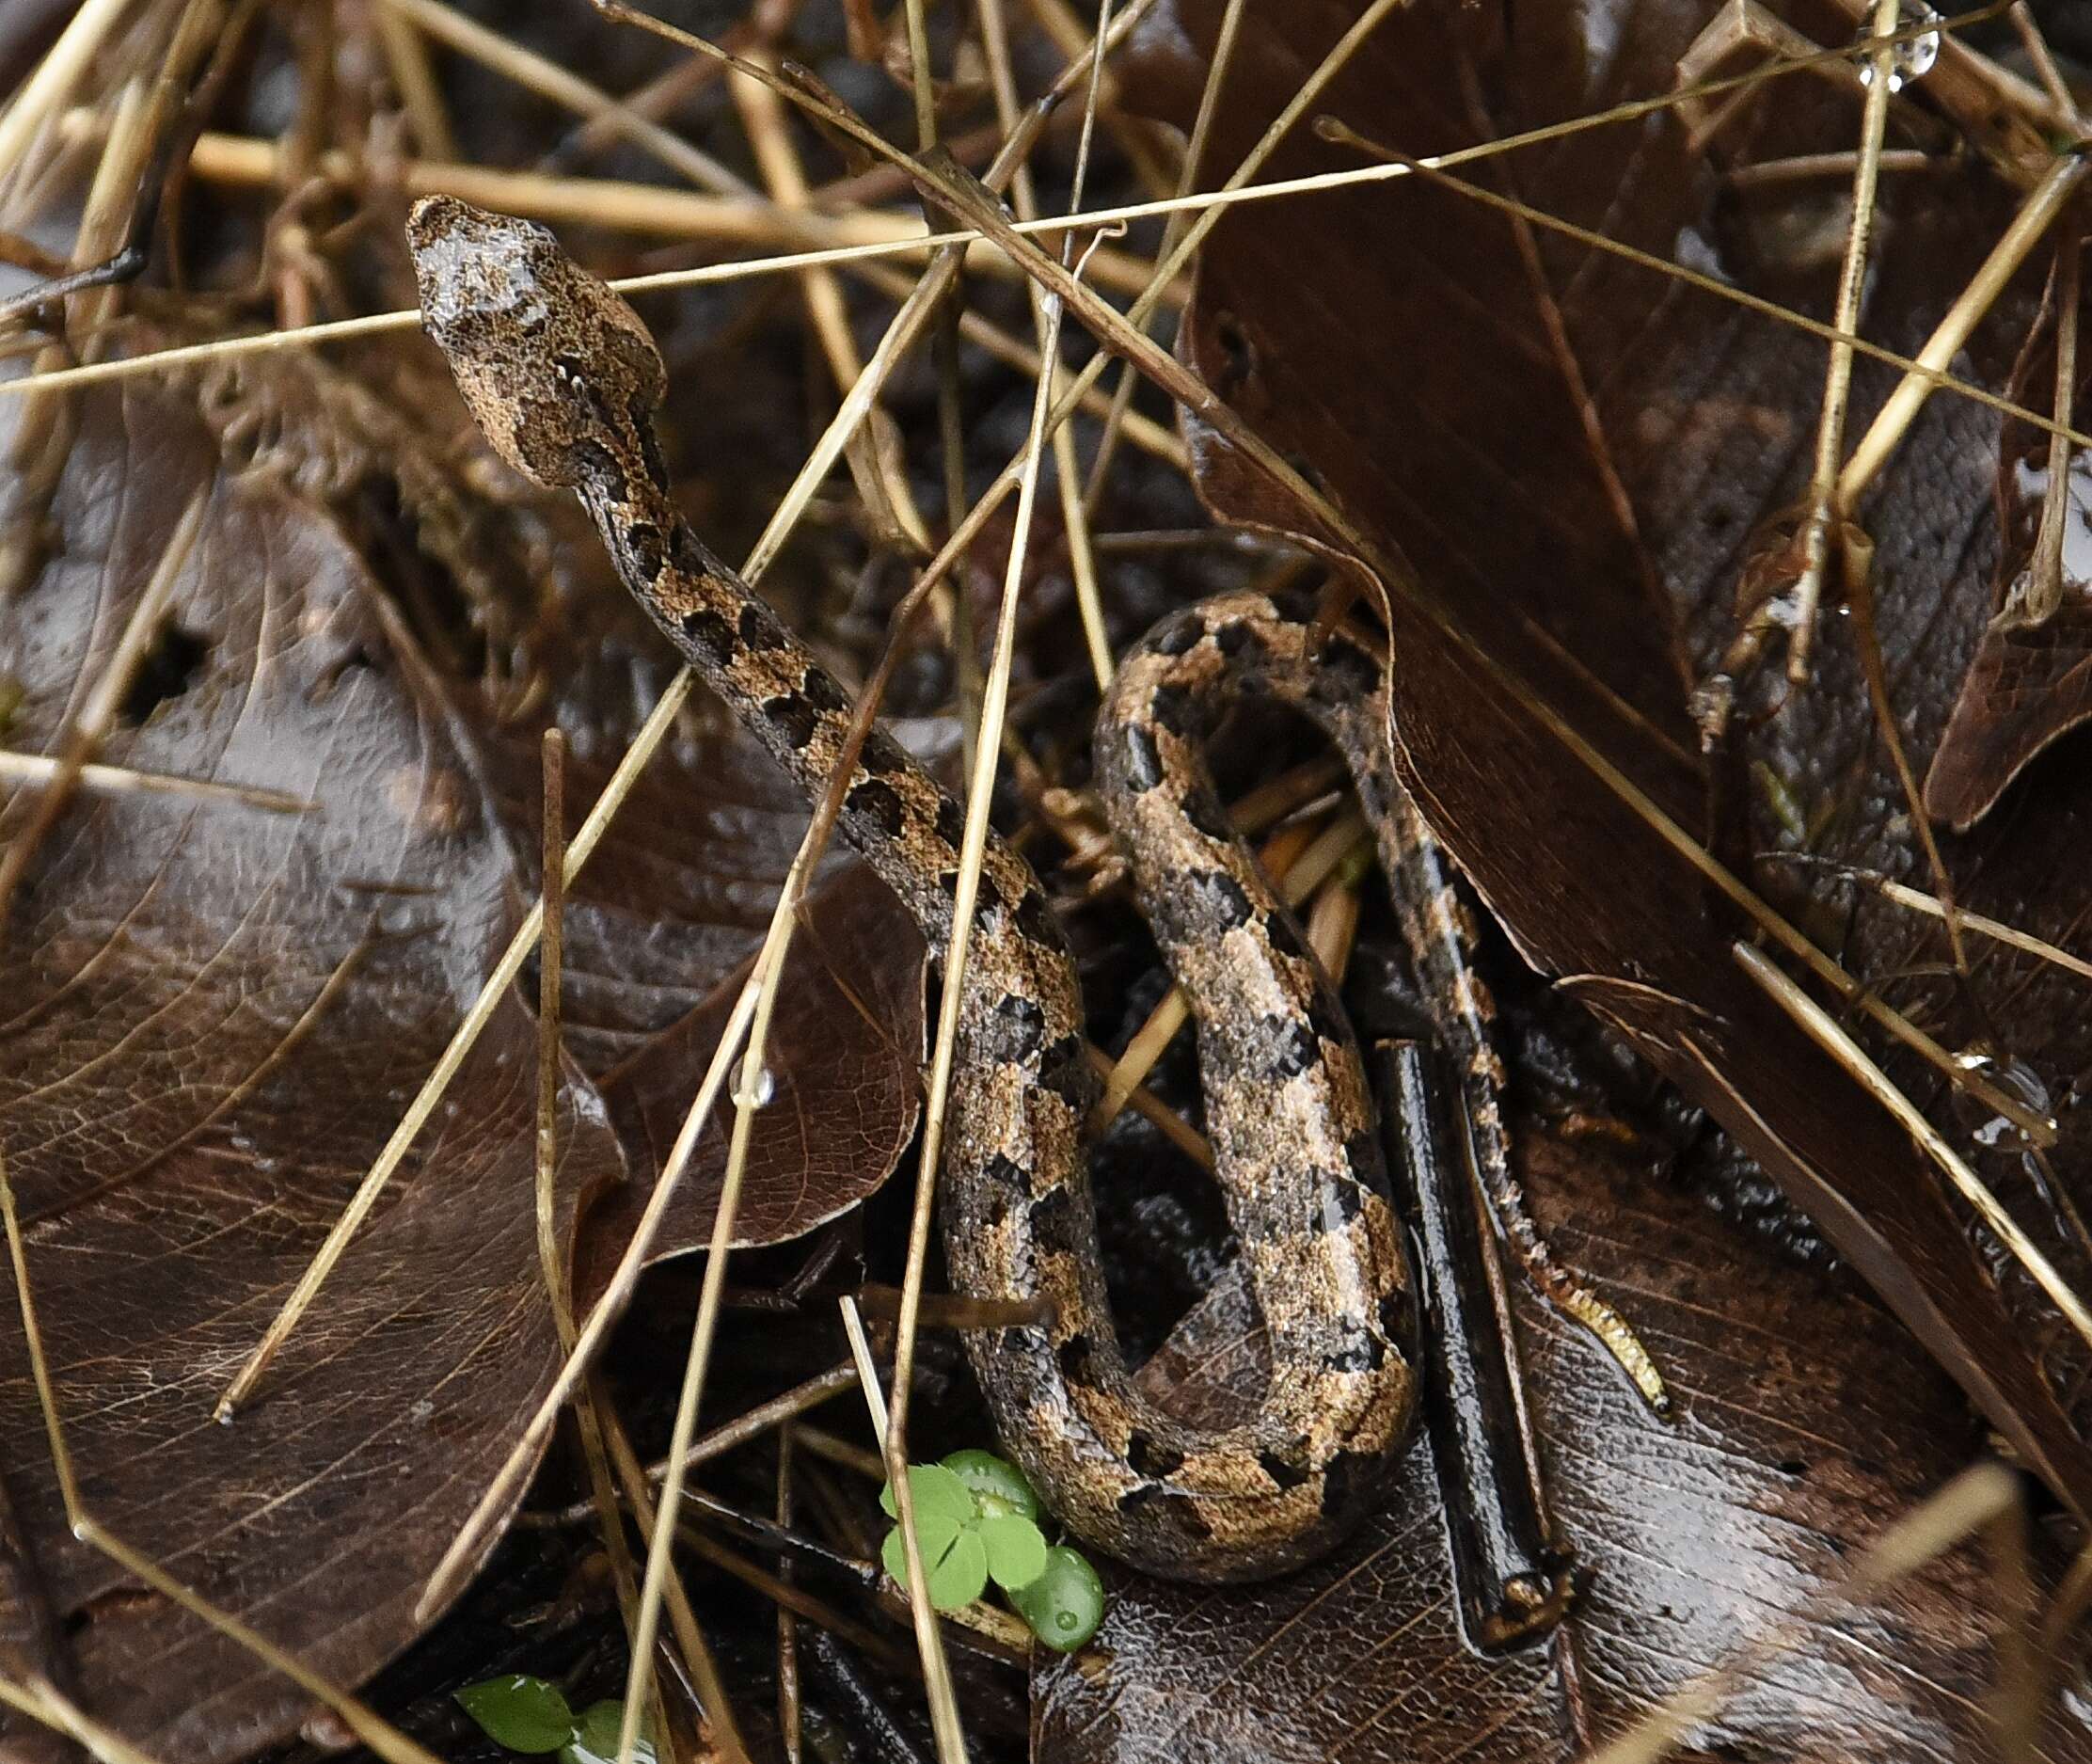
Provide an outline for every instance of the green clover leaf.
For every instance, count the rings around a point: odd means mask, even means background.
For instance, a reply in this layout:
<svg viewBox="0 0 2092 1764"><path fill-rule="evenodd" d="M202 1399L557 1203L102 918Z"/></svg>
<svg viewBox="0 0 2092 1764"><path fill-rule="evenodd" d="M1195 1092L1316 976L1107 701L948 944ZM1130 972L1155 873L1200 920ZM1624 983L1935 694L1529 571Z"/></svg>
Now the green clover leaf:
<svg viewBox="0 0 2092 1764"><path fill-rule="evenodd" d="M543 1679L522 1675L511 1675L468 1686L455 1692L456 1699L488 1737L509 1751L532 1755L553 1753L566 1745L575 1733L575 1719L560 1688Z"/></svg>
<svg viewBox="0 0 2092 1764"><path fill-rule="evenodd" d="M987 1549L977 1531L941 1513L925 1516L918 1512L917 1539L927 1574L931 1606L940 1611L957 1610L980 1597L986 1586L988 1571ZM881 1559L888 1574L904 1588L909 1585L902 1529L896 1524L888 1534L882 1545Z"/></svg>
<svg viewBox="0 0 2092 1764"><path fill-rule="evenodd" d="M981 1515L1014 1514L1036 1523L1041 1516L1041 1503L1022 1472L1003 1458L983 1449L967 1449L952 1453L942 1460L942 1467L957 1475L970 1488Z"/></svg>
<svg viewBox="0 0 2092 1764"><path fill-rule="evenodd" d="M1101 1583L1087 1561L1072 1549L1048 1546L1038 1525L1043 1510L1033 1488L1015 1467L990 1451L971 1449L953 1453L939 1464L910 1466L910 1485L930 1601L937 1611L954 1611L981 1597L991 1577L1004 1590L1040 1641L1061 1651L1071 1651L1086 1643L1101 1623L1104 1597ZM883 1540L880 1557L888 1574L904 1588L908 1584L902 1534L897 1524ZM898 1518L891 1484L881 1492L881 1507L890 1517ZM564 1764L595 1764L586 1757Z"/></svg>
<svg viewBox="0 0 2092 1764"><path fill-rule="evenodd" d="M1038 1579L1046 1570L1049 1553L1043 1535L1031 1518L1014 1513L985 1516L975 1528L985 1548L988 1573L1004 1590L1014 1593Z"/></svg>
<svg viewBox="0 0 2092 1764"><path fill-rule="evenodd" d="M909 1470L909 1479L918 1529L931 1516L949 1518L956 1527L970 1524L978 1514L975 1499L966 1483L952 1470L940 1465L911 1465ZM890 1518L899 1518L891 1483L882 1487L880 1505Z"/></svg>
<svg viewBox="0 0 2092 1764"><path fill-rule="evenodd" d="M1044 1571L1028 1584L1011 1592L1011 1601L1042 1644L1060 1652L1073 1652L1093 1637L1101 1620L1105 1592L1094 1568L1080 1553L1065 1545L1049 1549Z"/></svg>

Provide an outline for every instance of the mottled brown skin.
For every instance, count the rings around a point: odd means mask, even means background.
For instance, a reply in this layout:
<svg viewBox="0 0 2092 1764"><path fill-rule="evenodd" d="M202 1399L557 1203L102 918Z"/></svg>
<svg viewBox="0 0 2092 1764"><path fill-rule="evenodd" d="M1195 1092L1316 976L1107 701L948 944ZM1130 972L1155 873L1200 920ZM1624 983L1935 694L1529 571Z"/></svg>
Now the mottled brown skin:
<svg viewBox="0 0 2092 1764"><path fill-rule="evenodd" d="M1413 1287L1359 1054L1328 980L1219 807L1198 749L1232 692L1261 692L1298 706L1329 731L1357 776L1425 983L1450 1008L1479 1146L1503 1150L1486 996L1470 983L1450 881L1391 770L1384 670L1342 635L1311 655L1305 610L1245 592L1170 617L1124 660L1097 725L1098 783L1165 956L1195 1007L1217 1174L1270 1336L1273 1377L1254 1413L1222 1432L1191 1429L1146 1401L1129 1376L1109 1314L1081 1136L1094 1096L1076 971L1040 885L1022 858L991 836L966 973L942 1187L947 1263L959 1290L987 1301L1051 1299L1052 1324L971 1334L968 1348L1006 1444L1060 1518L1081 1537L1154 1574L1205 1581L1259 1579L1323 1552L1368 1508L1415 1409ZM569 261L545 230L440 197L419 202L408 224L425 324L491 444L531 479L578 493L625 581L676 646L813 798L826 789L848 727L848 697L674 509L650 423L664 374L649 336L624 300ZM962 824L961 809L884 734L875 730L851 774L841 818L846 834L911 910L938 953L947 946Z"/></svg>

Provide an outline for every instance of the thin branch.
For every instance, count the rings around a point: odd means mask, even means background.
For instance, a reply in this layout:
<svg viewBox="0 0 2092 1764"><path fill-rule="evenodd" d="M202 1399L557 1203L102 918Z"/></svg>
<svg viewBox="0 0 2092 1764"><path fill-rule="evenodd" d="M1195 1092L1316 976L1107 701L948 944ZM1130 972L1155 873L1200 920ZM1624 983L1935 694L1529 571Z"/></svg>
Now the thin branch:
<svg viewBox="0 0 2092 1764"><path fill-rule="evenodd" d="M73 786L80 790L114 798L167 796L251 808L271 813L315 815L321 811L318 802L282 791L152 772L97 763L85 763L71 773ZM67 773L64 759L51 755L0 751L0 782L49 787Z"/></svg>
<svg viewBox="0 0 2092 1764"><path fill-rule="evenodd" d="M1834 504L1844 444L1854 355L1848 342L1832 342L1826 369L1814 464L1801 538L1802 555L1787 660L1789 680L1797 685L1807 678L1814 630L1833 530L1840 523ZM1885 133L1896 51L1888 42L1901 21L1901 0L1877 0L1870 33L1874 45L1863 105L1861 140L1853 178L1850 218L1834 310L1833 327L1846 333L1856 331L1876 216L1879 157Z"/></svg>

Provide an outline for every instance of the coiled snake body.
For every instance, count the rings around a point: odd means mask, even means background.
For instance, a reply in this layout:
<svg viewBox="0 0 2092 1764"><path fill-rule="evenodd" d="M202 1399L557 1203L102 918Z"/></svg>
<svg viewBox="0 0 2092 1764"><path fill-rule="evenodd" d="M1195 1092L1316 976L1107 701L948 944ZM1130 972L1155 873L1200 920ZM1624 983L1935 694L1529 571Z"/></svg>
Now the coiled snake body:
<svg viewBox="0 0 2092 1764"><path fill-rule="evenodd" d="M1128 1375L1109 1315L1081 1136L1094 1093L1076 971L1041 886L1022 859L991 836L970 944L942 1183L946 1260L956 1287L982 1299L1052 1299L1050 1325L971 1333L968 1349L1006 1444L1061 1519L1084 1538L1152 1573L1208 1581L1259 1578L1311 1559L1366 1508L1415 1408L1414 1296L1402 1228L1392 1212L1362 1059L1325 977L1220 809L1197 750L1232 692L1262 692L1297 706L1326 728L1356 776L1427 989L1458 1008L1473 1132L1501 1140L1484 998L1469 987L1449 881L1391 768L1384 669L1340 633L1312 653L1302 610L1241 592L1169 617L1123 661L1097 723L1097 784L1167 961L1194 1005L1217 1173L1271 1343L1270 1387L1253 1414L1220 1432L1192 1429L1148 1401ZM652 339L623 299L570 262L543 229L438 197L417 204L408 227L425 324L493 446L533 481L578 493L623 580L679 650L814 799L829 786L849 723L849 698L743 581L703 546L674 508L650 420L665 379ZM912 914L940 955L948 940L962 825L960 807L883 733L874 730L850 778L841 815L845 833Z"/></svg>

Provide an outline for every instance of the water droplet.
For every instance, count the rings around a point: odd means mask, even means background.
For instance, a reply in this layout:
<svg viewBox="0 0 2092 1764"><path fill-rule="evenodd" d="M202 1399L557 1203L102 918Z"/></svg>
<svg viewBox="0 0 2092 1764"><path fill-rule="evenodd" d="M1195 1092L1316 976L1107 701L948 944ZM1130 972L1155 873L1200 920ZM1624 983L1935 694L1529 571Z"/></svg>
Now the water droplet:
<svg viewBox="0 0 2092 1764"><path fill-rule="evenodd" d="M772 1072L766 1067L756 1074L748 1098L751 1106L758 1109L769 1105L774 1099L776 1092L776 1081ZM740 1082L746 1087L747 1075L744 1069L740 1074ZM736 1099L737 1104L742 1099L737 1092Z"/></svg>
<svg viewBox="0 0 2092 1764"><path fill-rule="evenodd" d="M1906 33L1941 23L1942 14L1923 0L1898 0L1895 31L1904 38L1890 50L1889 90L1894 93L1923 77L1934 67L1940 54L1941 39L1938 29L1924 29L1920 35L1910 36ZM1862 56L1857 63L1862 85L1871 85L1875 68L1873 56ZM1855 42L1864 45L1873 35L1871 17L1859 30Z"/></svg>
<svg viewBox="0 0 2092 1764"><path fill-rule="evenodd" d="M1993 1117L1975 1130L1972 1136L1975 1142L1986 1147L1995 1147L2017 1134L2017 1129L2007 1118L2001 1115Z"/></svg>

